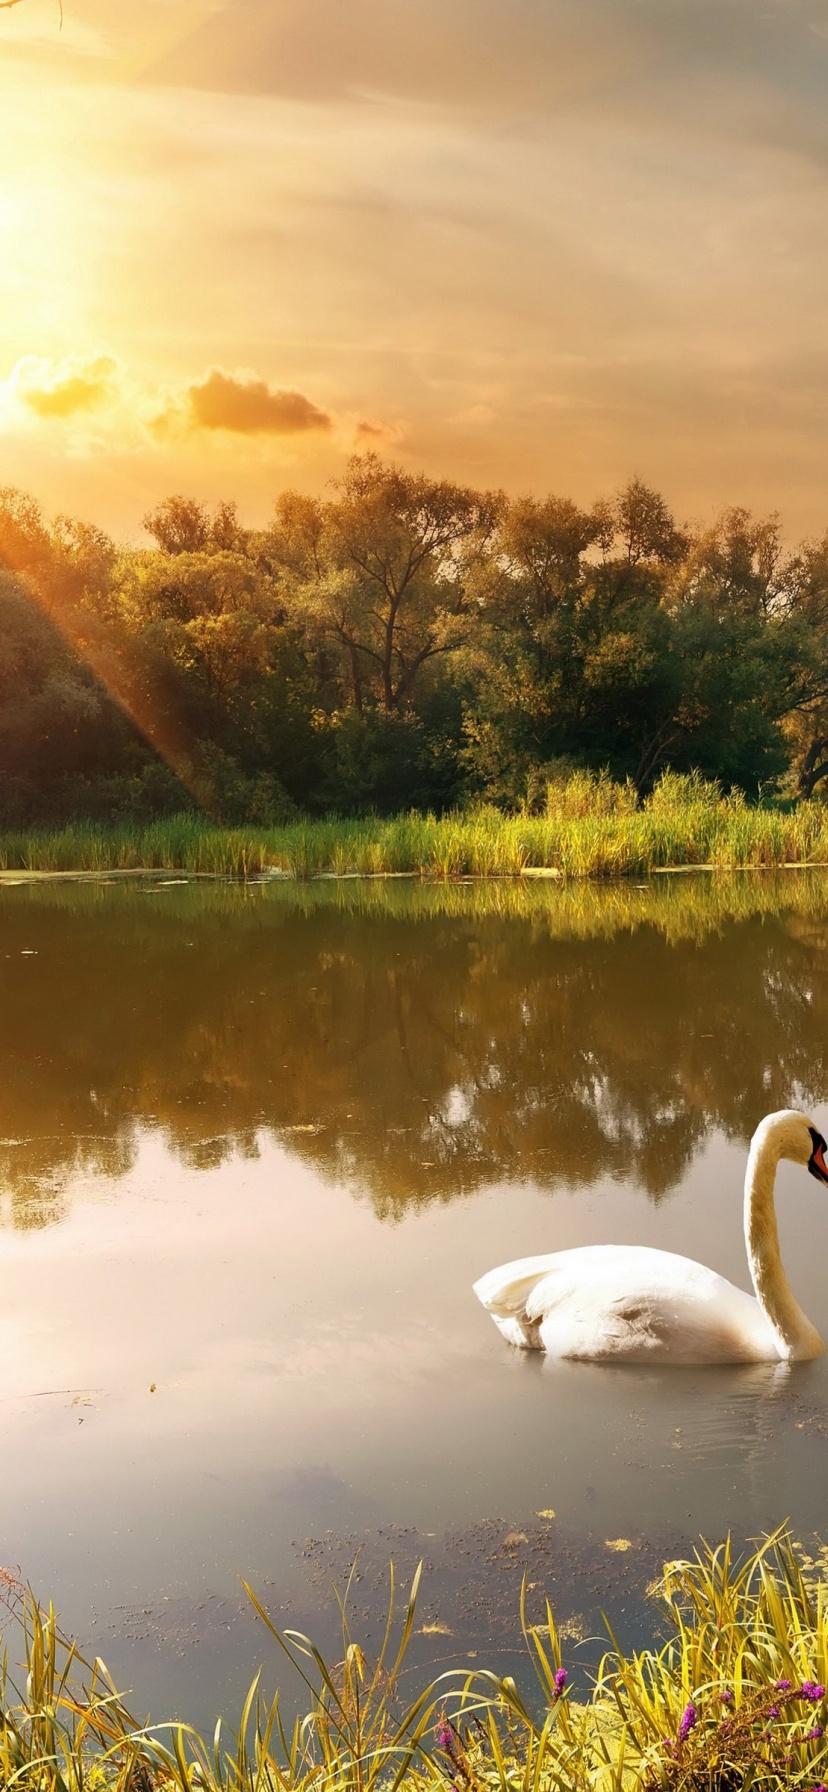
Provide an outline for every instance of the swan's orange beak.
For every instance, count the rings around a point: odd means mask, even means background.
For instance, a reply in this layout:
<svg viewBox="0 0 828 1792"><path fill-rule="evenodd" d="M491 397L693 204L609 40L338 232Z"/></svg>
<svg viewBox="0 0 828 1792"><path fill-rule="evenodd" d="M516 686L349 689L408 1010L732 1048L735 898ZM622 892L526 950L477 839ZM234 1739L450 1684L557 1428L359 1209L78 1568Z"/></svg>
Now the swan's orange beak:
<svg viewBox="0 0 828 1792"><path fill-rule="evenodd" d="M825 1153L828 1146L822 1136L811 1127L811 1136L814 1142L814 1148L807 1166L810 1173L823 1182L828 1184L828 1165L825 1160Z"/></svg>

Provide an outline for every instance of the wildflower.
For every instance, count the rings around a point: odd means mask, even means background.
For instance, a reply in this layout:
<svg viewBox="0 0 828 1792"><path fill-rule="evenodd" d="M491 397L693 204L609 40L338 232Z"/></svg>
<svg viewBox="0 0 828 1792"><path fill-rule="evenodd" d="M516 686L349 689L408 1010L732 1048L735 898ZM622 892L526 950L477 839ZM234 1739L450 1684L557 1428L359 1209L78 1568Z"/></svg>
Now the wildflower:
<svg viewBox="0 0 828 1792"><path fill-rule="evenodd" d="M768 1716L772 1719L776 1719L779 1715L779 1708L775 1706L769 1707Z"/></svg>
<svg viewBox="0 0 828 1792"><path fill-rule="evenodd" d="M453 1736L451 1728L445 1720L441 1720L438 1724L436 1728L435 1736L437 1744L440 1748L451 1751L453 1743Z"/></svg>
<svg viewBox="0 0 828 1792"><path fill-rule="evenodd" d="M805 1699L812 1703L816 1703L821 1701L825 1694L825 1689L824 1685L808 1680L803 1682L798 1692L795 1696Z"/></svg>
<svg viewBox="0 0 828 1792"><path fill-rule="evenodd" d="M696 1725L698 1718L697 1709L693 1703L689 1701L682 1716L678 1733L678 1741L681 1743L685 1741L690 1732Z"/></svg>
<svg viewBox="0 0 828 1792"><path fill-rule="evenodd" d="M731 1703L735 1697L732 1689L726 1688L719 1694L720 1702L725 1703Z"/></svg>
<svg viewBox="0 0 828 1792"><path fill-rule="evenodd" d="M775 1685L776 1690L785 1691L790 1691L792 1683L787 1679L778 1679Z"/></svg>
<svg viewBox="0 0 828 1792"><path fill-rule="evenodd" d="M554 1682L557 1696L561 1695L568 1681L568 1674L566 1669L562 1668L557 1670L554 1678Z"/></svg>
<svg viewBox="0 0 828 1792"><path fill-rule="evenodd" d="M814 1725L807 1733L807 1740L818 1740L824 1735L824 1726L818 1725Z"/></svg>

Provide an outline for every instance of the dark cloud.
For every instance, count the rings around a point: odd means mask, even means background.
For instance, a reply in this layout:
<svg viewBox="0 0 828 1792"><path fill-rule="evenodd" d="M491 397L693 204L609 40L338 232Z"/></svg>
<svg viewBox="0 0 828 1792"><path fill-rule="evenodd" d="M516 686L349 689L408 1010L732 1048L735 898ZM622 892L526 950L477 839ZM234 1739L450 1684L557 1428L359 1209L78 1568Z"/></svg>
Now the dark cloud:
<svg viewBox="0 0 828 1792"><path fill-rule="evenodd" d="M805 105L825 105L828 56L824 0L641 0L347 0L234 0L214 11L145 73L150 79L224 91L270 93L298 99L329 100L368 93L509 110L612 91L635 112L648 89L656 106L675 85L696 91L699 129L709 124L709 109L727 116L723 93L697 95L698 75L766 84L782 96L800 95Z"/></svg>
<svg viewBox="0 0 828 1792"><path fill-rule="evenodd" d="M596 81L626 65L632 48L622 2L613 11L608 0L347 0L236 0L203 20L190 36L157 60L146 72L147 79L226 91L270 93L301 99L327 100L368 93L437 100L505 104L543 97Z"/></svg>
<svg viewBox="0 0 828 1792"><path fill-rule="evenodd" d="M357 442L375 446L396 440L399 434L398 429L393 428L374 419L362 418L357 421L354 434Z"/></svg>
<svg viewBox="0 0 828 1792"><path fill-rule="evenodd" d="M272 389L261 379L234 376L213 368L203 380L190 386L188 392L192 421L200 427L249 434L255 433L292 434L331 429L332 418L300 392Z"/></svg>

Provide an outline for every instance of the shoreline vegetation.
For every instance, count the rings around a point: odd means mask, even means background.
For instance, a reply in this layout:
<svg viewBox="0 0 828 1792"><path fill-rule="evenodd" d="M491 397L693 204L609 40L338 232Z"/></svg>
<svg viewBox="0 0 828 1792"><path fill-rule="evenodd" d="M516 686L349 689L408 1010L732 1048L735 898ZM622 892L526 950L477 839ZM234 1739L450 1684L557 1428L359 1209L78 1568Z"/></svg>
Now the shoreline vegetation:
<svg viewBox="0 0 828 1792"><path fill-rule="evenodd" d="M302 819L274 826L222 826L203 816L185 813L154 821L101 822L76 820L55 828L0 831L0 873L119 873L149 871L245 879L271 875L296 879L411 876L424 879L553 877L565 879L631 877L667 871L761 869L828 865L828 806L819 801L801 801L788 807L749 805L741 794L724 795L716 784L694 775L665 774L642 803L630 783L615 783L605 774L579 772L548 786L544 813L508 815L489 805L437 815L411 812L390 817Z"/></svg>
<svg viewBox="0 0 828 1792"><path fill-rule="evenodd" d="M776 923L821 939L828 924L828 868L767 868L760 876L751 871L710 871L605 879L532 877L494 878L424 878L416 875L297 878L265 875L244 880L227 876L152 869L118 872L0 870L0 896L8 890L15 904L34 910L60 909L77 915L97 910L103 902L135 917L145 914L147 895L161 897L168 921L190 926L195 895L199 914L231 921L235 930L270 930L278 916L297 911L309 918L325 910L382 922L429 923L437 920L479 925L512 921L559 941L612 940L646 926L661 935L668 944L699 943L735 924Z"/></svg>
<svg viewBox="0 0 828 1792"><path fill-rule="evenodd" d="M378 1659L371 1661L350 1632L344 1591L341 1661L329 1666L305 1636L278 1630L252 1591L248 1593L269 1640L287 1656L304 1685L305 1716L292 1721L252 1683L235 1733L220 1722L209 1740L184 1723L138 1725L100 1661L88 1662L26 1590L4 1576L25 1678L19 1689L7 1655L0 1666L0 1785L26 1792L302 1792L651 1792L732 1792L750 1785L757 1792L823 1792L828 1760L825 1730L828 1671L828 1593L825 1549L814 1559L783 1530L770 1535L746 1561L734 1561L729 1543L698 1549L692 1560L670 1562L649 1594L661 1608L659 1647L625 1655L613 1640L588 1689L574 1660L564 1659L551 1608L530 1621L523 1587L520 1622L537 1685L531 1697L511 1677L459 1664L413 1695L400 1685L406 1652L414 1631L419 1569L400 1622L395 1616L392 1568L388 1626Z"/></svg>

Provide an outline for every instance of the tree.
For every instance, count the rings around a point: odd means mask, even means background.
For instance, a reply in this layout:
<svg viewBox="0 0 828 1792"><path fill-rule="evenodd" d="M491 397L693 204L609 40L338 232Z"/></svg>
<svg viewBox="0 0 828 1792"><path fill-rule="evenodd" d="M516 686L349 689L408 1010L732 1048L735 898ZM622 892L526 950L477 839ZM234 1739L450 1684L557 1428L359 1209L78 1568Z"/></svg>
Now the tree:
<svg viewBox="0 0 828 1792"><path fill-rule="evenodd" d="M686 542L661 497L634 480L614 502L583 511L566 499L520 500L506 511L477 586L484 625L477 692L468 709L469 756L493 794L514 800L525 791L543 765L564 756L633 777L642 789L659 759L653 744L676 700L676 669L669 654L669 620L661 607L667 576Z"/></svg>
<svg viewBox="0 0 828 1792"><path fill-rule="evenodd" d="M360 711L370 695L389 715L411 705L423 667L438 656L452 652L465 638L471 614L465 576L468 560L491 536L501 504L499 497L385 466L374 453L352 458L332 500L318 505L289 493L280 501L267 547L284 576L290 603L324 639L336 644L347 664L352 705Z"/></svg>
<svg viewBox="0 0 828 1792"><path fill-rule="evenodd" d="M84 810L94 781L105 778L135 750L136 738L123 712L65 630L55 625L35 596L29 579L0 569L0 820L5 825L25 825L38 821L63 819L67 814Z"/></svg>
<svg viewBox="0 0 828 1792"><path fill-rule="evenodd" d="M785 729L792 754L797 794L809 799L828 775L828 539L827 535L815 542L805 544L795 561L796 579L795 597L791 605L791 620L797 631L799 651L797 665L797 688L790 701L785 723Z"/></svg>
<svg viewBox="0 0 828 1792"><path fill-rule="evenodd" d="M205 504L178 494L165 500L143 518L143 525L166 554L173 556L188 553L240 551L245 547L246 535L239 522L236 503L222 502L215 506L212 517Z"/></svg>
<svg viewBox="0 0 828 1792"><path fill-rule="evenodd" d="M664 498L639 480L590 509L556 496L515 500L406 472L369 456L354 458L327 497L283 493L267 530L246 530L231 502L210 507L179 493L159 504L145 519L155 546L121 550L95 525L69 516L47 521L32 498L11 488L0 491L0 569L4 583L0 719L7 787L28 812L115 807L194 801L227 818L274 817L290 809L443 808L477 791L509 804L539 800L555 761L608 770L645 794L663 769L704 774L751 793L785 774L808 797L828 779L828 537L789 553L776 520L731 508L710 528L691 533L678 526Z"/></svg>
<svg viewBox="0 0 828 1792"><path fill-rule="evenodd" d="M792 564L782 553L777 523L756 522L743 511L727 513L716 527L695 538L678 528L664 500L636 479L611 502L584 513L566 500L523 500L509 508L484 567L479 588L485 626L475 695L469 706L469 761L491 793L515 801L537 784L544 765L562 757L629 778L642 794L665 766L692 769L752 788L782 771L786 759L780 720L795 697L796 638L791 618Z"/></svg>
<svg viewBox="0 0 828 1792"><path fill-rule="evenodd" d="M41 576L48 565L51 554L50 534L39 507L33 498L13 487L0 488L0 567L12 573Z"/></svg>
<svg viewBox="0 0 828 1792"><path fill-rule="evenodd" d="M251 798L261 820L266 807L272 820L294 800L308 804L319 773L319 754L314 739L312 682L296 628L286 619L274 579L255 557L238 550L214 547L198 552L139 551L123 554L117 570L112 638L117 642L119 688L127 705L207 808L244 819L246 781L258 781ZM263 779L270 780L270 798L263 806Z"/></svg>

